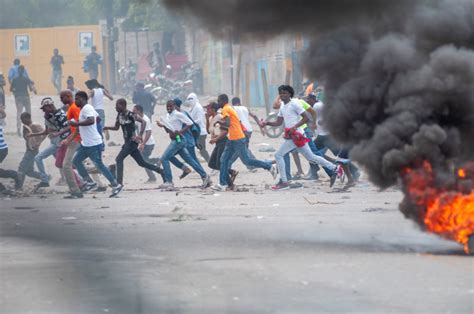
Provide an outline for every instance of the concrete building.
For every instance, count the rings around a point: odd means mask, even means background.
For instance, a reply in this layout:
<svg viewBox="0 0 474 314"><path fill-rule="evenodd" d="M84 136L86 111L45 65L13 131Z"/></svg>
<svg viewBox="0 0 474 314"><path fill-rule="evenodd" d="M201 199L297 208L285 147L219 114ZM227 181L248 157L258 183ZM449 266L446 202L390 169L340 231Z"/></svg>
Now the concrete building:
<svg viewBox="0 0 474 314"><path fill-rule="evenodd" d="M62 86L66 87L66 80L69 75L74 76L77 88L85 88L83 83L90 77L82 69L85 56L90 53L90 46L96 45L99 53L107 60L102 51L102 39L101 30L99 25L83 25L79 26L69 26L45 28L11 29L6 29L0 30L0 71L7 77L9 69L13 64L14 58L19 58L21 62L27 69L30 76L35 83L39 94L52 95L57 93L51 81L52 69L50 63L54 48L58 48L60 53L64 58ZM103 76L99 73L99 80L103 80ZM6 87L8 92L9 86Z"/></svg>
<svg viewBox="0 0 474 314"><path fill-rule="evenodd" d="M197 62L203 70L205 94L216 95L220 93L226 93L240 97L245 104L251 106L263 106L272 102L277 94L277 87L284 83L292 84L298 91L303 80L303 74L301 62L305 42L301 36L283 36L267 41L260 41L240 40L229 34L228 38L217 40L204 30L191 27L187 27L186 32L186 48L189 59Z"/></svg>

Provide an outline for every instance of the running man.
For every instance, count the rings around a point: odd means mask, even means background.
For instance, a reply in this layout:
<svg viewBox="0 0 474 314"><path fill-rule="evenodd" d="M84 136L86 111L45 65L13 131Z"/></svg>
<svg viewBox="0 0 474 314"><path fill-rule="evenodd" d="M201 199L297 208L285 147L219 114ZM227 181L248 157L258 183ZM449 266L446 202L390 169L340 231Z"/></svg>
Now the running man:
<svg viewBox="0 0 474 314"><path fill-rule="evenodd" d="M214 190L222 191L226 191L231 184L229 181L229 172L233 162L231 158L236 153L240 158L244 165L256 168L262 168L269 171L275 180L278 172L271 162L258 160L250 157L247 145L247 140L243 130L242 125L237 113L229 103L229 97L225 94L218 95L218 103L222 109L221 114L223 118L222 125L229 130L227 134L228 139L221 157L221 166L219 180L219 184L213 187ZM211 141L211 144L216 143L224 136L227 136L223 133Z"/></svg>
<svg viewBox="0 0 474 314"><path fill-rule="evenodd" d="M284 141L275 155L276 160L280 174L280 182L271 188L274 190L284 190L290 188L286 174L284 156L288 153L295 149L305 157L309 162L318 164L331 170L330 181L331 188L335 181L337 174L336 172L337 166L323 158L314 154L308 146L309 139L304 136L302 126L308 122L308 117L300 103L296 99L292 99L294 96L294 89L288 85L281 85L278 89L281 101L281 105L279 111L277 120L273 122L262 122L261 125L280 126L283 122L285 125L285 132Z"/></svg>
<svg viewBox="0 0 474 314"><path fill-rule="evenodd" d="M138 148L142 155L144 160L148 163L156 164L157 163L151 160L157 160L157 158L151 159L150 157L154 149L155 145L155 140L152 134L152 126L150 118L145 114L144 115L143 107L137 104L133 106L133 113L137 116L143 119L146 123L144 136L142 141L139 145ZM156 182L156 177L154 173L149 169L145 168L146 173L148 176L148 180L146 183ZM137 119L136 124L137 129L140 130L142 124Z"/></svg>
<svg viewBox="0 0 474 314"><path fill-rule="evenodd" d="M83 194L81 191L72 163L74 155L80 145L81 139L77 127L71 127L69 136L61 142L61 145L66 148L63 156L56 156L57 160L62 158L61 166L71 195L64 197L70 199L83 198ZM74 102L73 92L68 89L61 92L60 95L61 102L68 108L66 115L68 122L72 120L79 121L80 109Z"/></svg>
<svg viewBox="0 0 474 314"><path fill-rule="evenodd" d="M206 149L206 139L207 135L206 126L206 120L205 113L203 107L200 103L195 93L190 93L185 101L188 105L186 109L191 118L195 123L199 125L201 132L199 138L197 139L196 146L204 160L208 163L210 156Z"/></svg>
<svg viewBox="0 0 474 314"><path fill-rule="evenodd" d="M163 175L163 170L157 166L156 166L145 161L138 148L140 143L142 142L146 127L146 121L140 116L135 114L127 109L127 101L123 98L121 98L116 101L116 106L117 116L115 126L111 127L104 127L104 131L109 130L116 131L120 128L122 129L124 140L124 144L121 149L115 160L116 160L117 181L119 185L123 185L124 159L130 155L136 162L139 166L156 172ZM136 127L136 122L141 124L138 134L137 136Z"/></svg>
<svg viewBox="0 0 474 314"><path fill-rule="evenodd" d="M97 120L98 114L91 105L87 103L88 97L84 91L80 91L76 93L75 100L75 104L81 109L79 119L79 121L72 120L68 123L73 127L78 127L81 138L81 144L76 153L73 159L73 163L80 175L86 182L87 188L90 189L98 185L92 179L85 168L82 161L89 157L96 167L108 180L113 188L112 193L109 197L114 197L120 193L123 187L121 184L118 184L111 172L104 164L102 160L102 150L103 140L97 128Z"/></svg>
<svg viewBox="0 0 474 314"><path fill-rule="evenodd" d="M43 136L48 135L50 139L50 145L35 156L35 163L41 175L41 182L36 186L36 190L43 187L49 187L50 176L46 172L43 160L51 156L55 156L61 145L61 141L67 138L70 133L70 128L67 121L66 113L61 109L57 109L54 104L54 102L51 97L47 97L42 100L40 109L44 112L45 126L44 132L31 134L28 136Z"/></svg>
<svg viewBox="0 0 474 314"><path fill-rule="evenodd" d="M194 123L184 114L176 110L176 105L174 100L169 100L166 105L166 108L168 113L166 117L160 121L157 121L158 126L163 127L170 137L171 141L161 158L164 171L165 183L159 187L165 189L171 189L174 187L170 163L171 158L178 154L182 157L184 161L196 171L200 175L203 182L201 188L206 188L211 185L210 178L202 167L200 163L198 162L191 156L186 147L186 141L184 135Z"/></svg>

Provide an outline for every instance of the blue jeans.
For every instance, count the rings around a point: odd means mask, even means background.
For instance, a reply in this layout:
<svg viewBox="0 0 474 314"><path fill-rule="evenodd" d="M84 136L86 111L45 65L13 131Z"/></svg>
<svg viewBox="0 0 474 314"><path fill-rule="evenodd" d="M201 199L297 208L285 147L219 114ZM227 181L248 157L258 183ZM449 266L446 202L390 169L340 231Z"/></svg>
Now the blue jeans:
<svg viewBox="0 0 474 314"><path fill-rule="evenodd" d="M245 139L246 141L246 145L248 150L249 156L252 159L256 159L255 155L252 152L249 148L249 144L252 133L253 132L244 132L246 137ZM237 160L239 156L237 152L235 152L231 158L231 160L230 164L232 164ZM251 166L247 166L247 170L251 170L255 168Z"/></svg>
<svg viewBox="0 0 474 314"><path fill-rule="evenodd" d="M101 126L101 131L104 128L105 124L105 111L102 109L96 109L96 111L98 114L101 120L100 124Z"/></svg>
<svg viewBox="0 0 474 314"><path fill-rule="evenodd" d="M349 151L343 148L338 145L331 139L329 135L318 135L314 143L318 150L319 154L323 155L327 152L328 148L333 154L342 158L349 158ZM351 172L357 179L360 175L360 170L351 162L349 162L349 168Z"/></svg>
<svg viewBox="0 0 474 314"><path fill-rule="evenodd" d="M228 179L229 177L229 171L233 163L232 159L231 159L235 152L240 158L244 164L244 165L249 166L256 168L262 168L266 170L272 169L271 168L272 163L270 161L266 162L249 157L249 152L247 146L247 142L246 138L236 140L228 140L221 157L220 181L220 185L225 186L229 185Z"/></svg>
<svg viewBox="0 0 474 314"><path fill-rule="evenodd" d="M184 170L185 166L185 164L178 159L175 154L171 159L170 157L170 162L176 167L179 169L180 169ZM187 145L185 145L190 155L195 161L199 163L195 151L195 146L186 144Z"/></svg>
<svg viewBox="0 0 474 314"><path fill-rule="evenodd" d="M309 141L308 144L311 150L314 154L319 156L324 157L325 152L319 151L315 143L316 142L312 140L313 136L313 132L308 128L307 127L304 131L305 136L310 139L310 143ZM319 171L320 167L316 164L310 164L311 169L315 174ZM331 171L327 168L322 167L328 176L332 175L331 174Z"/></svg>
<svg viewBox="0 0 474 314"><path fill-rule="evenodd" d="M116 186L117 182L112 174L108 168L104 164L102 160L102 155L101 144L89 147L81 145L77 150L75 155L73 159L73 163L76 169L79 173L82 178L89 182L92 182L92 179L83 165L83 161L88 158L92 161L96 168L105 176L112 186Z"/></svg>
<svg viewBox="0 0 474 314"><path fill-rule="evenodd" d="M177 143L174 139L169 145L163 154L161 159L164 172L165 183L171 183L173 182L172 178L172 174L170 164L170 159L174 157L177 154L179 154L187 164L193 168L202 178L206 178L207 174L200 164L195 160L192 157L188 150L185 146L185 142Z"/></svg>
<svg viewBox="0 0 474 314"><path fill-rule="evenodd" d="M55 143L51 143L47 148L41 151L35 156L34 160L39 172L41 176L41 181L47 183L49 182L49 177L45 170L45 166L44 165L43 160L55 154L58 148L58 147Z"/></svg>

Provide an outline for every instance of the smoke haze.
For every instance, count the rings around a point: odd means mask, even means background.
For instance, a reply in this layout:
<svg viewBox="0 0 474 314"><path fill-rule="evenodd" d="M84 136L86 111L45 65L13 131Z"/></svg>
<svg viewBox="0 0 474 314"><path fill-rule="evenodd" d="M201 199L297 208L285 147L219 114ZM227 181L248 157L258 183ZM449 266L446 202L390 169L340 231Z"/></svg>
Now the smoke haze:
<svg viewBox="0 0 474 314"><path fill-rule="evenodd" d="M240 34L257 38L266 38L283 33L302 33L309 37L310 45L306 53L305 70L309 77L324 82L326 94L325 122L331 133L337 140L352 147L351 156L365 168L371 181L381 187L387 187L396 183L400 169L426 158L439 167L447 167L447 161L454 157L468 158L473 154L474 117L473 95L474 77L474 52L470 49L474 44L474 4L471 0L427 1L382 1L377 0L303 1L243 1L238 0L210 1L164 0L168 7L191 18L198 18L200 23L218 36L229 27Z"/></svg>

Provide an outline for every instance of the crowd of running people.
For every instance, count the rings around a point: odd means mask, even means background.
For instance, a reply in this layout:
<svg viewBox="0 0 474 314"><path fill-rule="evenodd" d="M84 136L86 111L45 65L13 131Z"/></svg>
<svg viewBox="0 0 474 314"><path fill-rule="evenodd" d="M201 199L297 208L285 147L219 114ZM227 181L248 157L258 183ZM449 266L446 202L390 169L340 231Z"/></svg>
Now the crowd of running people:
<svg viewBox="0 0 474 314"><path fill-rule="evenodd" d="M292 187L291 181L297 179L318 180L320 166L330 179L328 184L332 187L337 177L345 174L347 181L345 188L353 187L359 176L359 171L349 160L348 151L334 142L325 128L322 109L324 105L314 92L297 99L293 88L288 85L281 85L278 89L278 97L273 105L279 117L271 122L259 119L235 97L231 101L226 94L219 95L216 100L202 107L196 94L192 93L185 100L171 99L166 102L167 114L153 121L153 110L156 99L148 92L138 83L130 106L124 98L116 100L115 107L117 114L115 121L106 126L104 97L113 100L113 96L95 79L86 80L87 92L75 89L73 79L68 80L68 87L60 92L61 104L56 104L50 96L41 99L40 108L44 114L44 123L32 122L28 91L35 91L34 85L23 66L18 65L10 83L17 105L17 133L24 139L26 148L17 170L0 169L0 178L13 178L16 190L21 190L27 176L40 181L35 185L34 192L50 186L51 177L46 171L43 160L54 155L55 163L68 187L70 193L66 198L81 198L89 191L107 191L107 185L100 180L99 172L107 179L112 190L110 197L118 195L124 187L124 159L130 155L140 167L145 169L149 182L157 182L157 174L162 179L159 189L174 190L174 185L171 164L182 171L181 180L194 170L202 179L201 189L210 188L219 191L233 190L239 172L231 167L238 158L251 172L259 168L267 170L276 183L271 190L284 190ZM254 119L259 128L284 126L283 139L272 160L258 160L249 148L253 130L250 117ZM122 130L124 142L112 165L105 165L102 157L110 131ZM156 142L151 130L154 123L169 137L169 143L159 158L151 158ZM0 164L6 157L8 150L3 127L0 122ZM310 164L310 172L304 176L299 155L303 156ZM219 172L218 180L213 184L206 168ZM294 175L290 174L291 155L299 171ZM196 148L208 166L204 168L196 154ZM4 108L0 107L0 121L5 121L6 115ZM210 155L206 149L206 144L214 147ZM0 182L0 192L8 189ZM332 151L332 157L328 156L327 150ZM49 144L42 144L48 138Z"/></svg>

